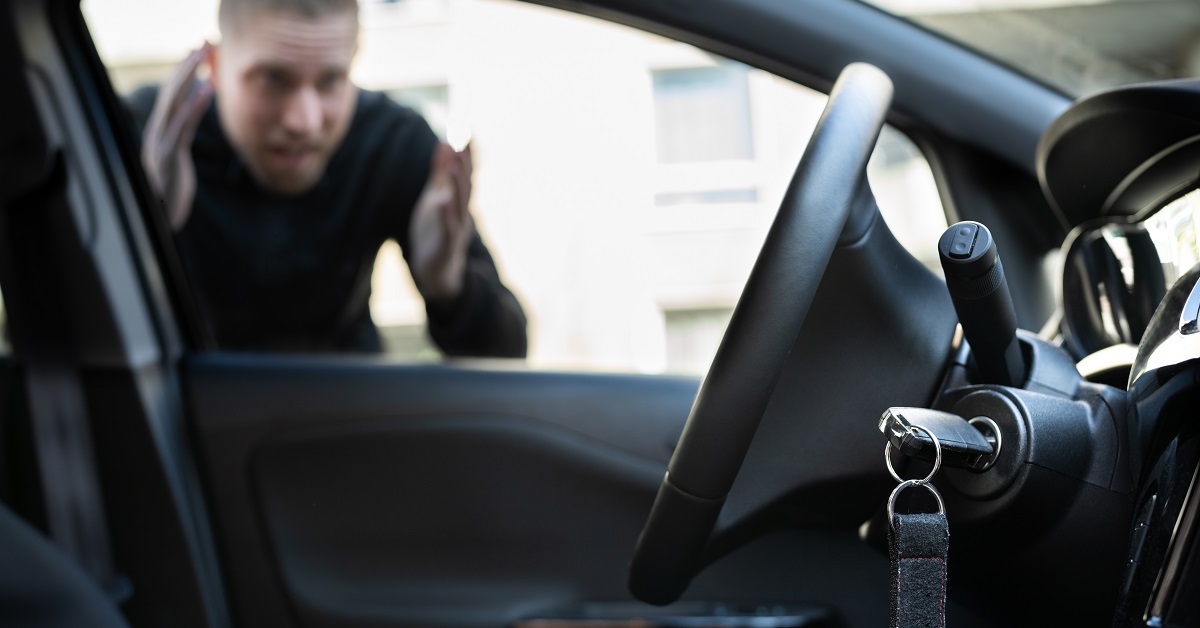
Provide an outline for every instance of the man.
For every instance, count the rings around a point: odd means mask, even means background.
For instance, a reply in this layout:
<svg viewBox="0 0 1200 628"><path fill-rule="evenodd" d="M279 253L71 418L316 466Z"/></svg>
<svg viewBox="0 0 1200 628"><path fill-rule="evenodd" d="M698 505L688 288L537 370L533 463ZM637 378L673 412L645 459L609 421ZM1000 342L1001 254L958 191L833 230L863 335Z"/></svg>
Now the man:
<svg viewBox="0 0 1200 628"><path fill-rule="evenodd" d="M468 212L472 165L469 148L460 153L439 142L423 119L380 94L359 89L349 82L349 69L358 45L357 0L222 0L219 16L222 42L193 52L161 88L144 88L131 97L130 108L142 126L142 160L151 184L161 195L182 256L214 326L219 347L233 349L378 351L382 345L368 309L371 272L379 247L390 237L400 244L426 306L431 336L448 355L525 357L526 321L518 301L503 285ZM208 82L196 78L205 64L211 73Z"/></svg>

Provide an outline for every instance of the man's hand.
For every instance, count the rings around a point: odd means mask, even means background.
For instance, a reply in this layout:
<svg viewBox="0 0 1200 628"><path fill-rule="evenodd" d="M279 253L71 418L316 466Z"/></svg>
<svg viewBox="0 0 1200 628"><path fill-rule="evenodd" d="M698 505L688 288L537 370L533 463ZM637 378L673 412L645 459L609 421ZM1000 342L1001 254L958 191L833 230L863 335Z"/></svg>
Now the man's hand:
<svg viewBox="0 0 1200 628"><path fill-rule="evenodd" d="M471 178L473 168L470 145L458 153L446 144L439 144L434 151L430 177L415 206L409 229L410 267L415 282L423 297L428 300L447 300L457 298L461 291L467 258L467 250L474 228L468 206L471 192Z"/></svg>
<svg viewBox="0 0 1200 628"><path fill-rule="evenodd" d="M154 107L144 130L141 159L149 182L164 203L170 225L175 232L182 228L188 217L195 194L196 176L191 156L191 145L197 128L211 100L213 92L210 82L197 80L197 71L210 54L212 46L206 42L201 48L191 52L159 90Z"/></svg>

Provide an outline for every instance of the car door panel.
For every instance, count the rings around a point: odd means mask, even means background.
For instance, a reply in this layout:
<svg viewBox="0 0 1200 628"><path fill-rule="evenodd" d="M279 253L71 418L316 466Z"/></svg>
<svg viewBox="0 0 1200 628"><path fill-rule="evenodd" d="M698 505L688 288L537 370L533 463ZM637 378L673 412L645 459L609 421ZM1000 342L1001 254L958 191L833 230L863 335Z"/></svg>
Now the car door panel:
<svg viewBox="0 0 1200 628"><path fill-rule="evenodd" d="M699 383L693 378L550 373L448 366L410 366L371 360L314 360L212 354L189 359L184 369L190 407L235 607L248 625L275 625L289 604L305 625L372 625L371 618L414 625L496 625L499 617L515 617L577 600L623 598L626 563Z"/></svg>
<svg viewBox="0 0 1200 628"><path fill-rule="evenodd" d="M302 431L267 443L254 457L252 476L259 494L265 527L287 588L307 616L323 609L386 609L388 617L422 624L443 609L457 608L488 618L505 616L518 604L531 610L554 606L581 590L606 599L622 597L627 553L636 538L662 472L662 467L531 418L482 413L405 418Z"/></svg>

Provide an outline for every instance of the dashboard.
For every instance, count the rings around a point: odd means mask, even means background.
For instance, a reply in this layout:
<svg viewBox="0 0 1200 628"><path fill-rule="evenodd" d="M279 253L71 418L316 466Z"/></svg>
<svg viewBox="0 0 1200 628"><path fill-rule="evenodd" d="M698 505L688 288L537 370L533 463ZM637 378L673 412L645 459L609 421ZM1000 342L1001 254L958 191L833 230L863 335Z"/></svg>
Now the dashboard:
<svg viewBox="0 0 1200 628"><path fill-rule="evenodd" d="M1061 345L1078 360L1123 347L1126 358L1118 374L1105 382L1127 389L1126 429L1130 441L1125 449L1136 478L1128 552L1122 575L1116 626L1200 626L1200 358L1200 80L1185 80L1117 88L1078 101L1046 131L1037 153L1042 188L1065 224L1073 227L1063 248Z"/></svg>

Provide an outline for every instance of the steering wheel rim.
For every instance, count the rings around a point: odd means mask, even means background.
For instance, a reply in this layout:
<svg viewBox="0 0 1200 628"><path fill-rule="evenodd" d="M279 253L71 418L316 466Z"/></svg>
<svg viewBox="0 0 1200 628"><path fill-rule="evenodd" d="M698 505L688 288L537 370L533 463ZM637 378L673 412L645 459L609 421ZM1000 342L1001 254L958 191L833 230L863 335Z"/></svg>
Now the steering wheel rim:
<svg viewBox="0 0 1200 628"><path fill-rule="evenodd" d="M827 265L847 224L857 222L863 189L867 189L866 168L887 113L892 94L892 81L879 69L859 62L845 67L834 86L749 277L710 369L700 388L634 552L630 568L629 590L639 599L659 605L677 600L701 566L710 536L811 305Z"/></svg>

